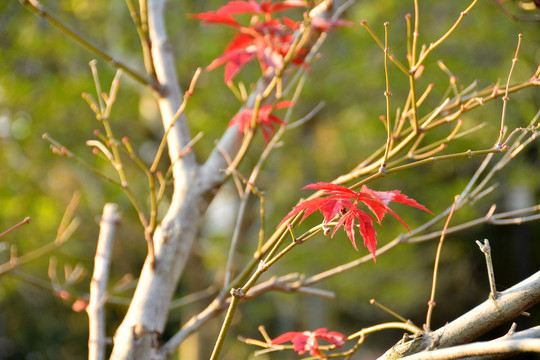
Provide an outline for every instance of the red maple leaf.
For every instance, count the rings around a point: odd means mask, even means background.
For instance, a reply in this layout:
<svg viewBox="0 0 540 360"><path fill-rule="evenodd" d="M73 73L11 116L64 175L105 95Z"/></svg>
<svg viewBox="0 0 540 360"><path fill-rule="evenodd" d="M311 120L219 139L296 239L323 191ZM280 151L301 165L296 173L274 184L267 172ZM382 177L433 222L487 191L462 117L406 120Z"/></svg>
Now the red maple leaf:
<svg viewBox="0 0 540 360"><path fill-rule="evenodd" d="M257 122L262 130L265 142L268 142L270 136L274 131L274 125L279 124L284 124L283 120L271 113L273 109L273 105L269 104L261 107L258 112ZM239 125L239 131L244 133L251 128L254 115L254 109L244 109L232 118L229 123L229 127L236 125ZM280 109L291 106L294 103L291 101L281 101L274 106L278 109Z"/></svg>
<svg viewBox="0 0 540 360"><path fill-rule="evenodd" d="M206 69L212 70L225 63L225 72L224 79L226 83L231 82L233 78L243 66L256 57L258 60L263 73L269 68L280 71L283 67L283 60L288 51L293 40L293 35L294 29L288 25L282 24L279 20L272 19L272 20L254 24L248 28L241 27L239 32L228 45L221 56L214 60ZM293 59L294 64L298 64L300 59L298 56Z"/></svg>
<svg viewBox="0 0 540 360"><path fill-rule="evenodd" d="M190 14L191 18L199 19L205 23L219 23L237 28L239 32L226 48L221 56L213 61L206 70L212 70L226 63L224 79L226 83L230 83L243 66L256 57L264 74L269 68L278 71L283 69L285 56L289 51L294 40L294 33L301 27L302 21L295 21L283 16L280 21L271 17L273 13L293 8L305 7L310 4L302 0L287 0L279 2L247 0L230 1L217 10L198 14ZM344 20L326 20L316 16L312 21L313 28L317 31L327 31L339 26L347 26L353 24ZM290 62L296 65L303 65L307 50L299 47ZM251 19L249 26L244 26L235 19L234 15L250 13L254 15Z"/></svg>
<svg viewBox="0 0 540 360"><path fill-rule="evenodd" d="M319 350L319 346L317 338L323 339L329 342L338 348L343 346L345 337L343 334L334 331L328 332L326 328L321 328L314 331L294 332L288 332L272 340L271 343L276 345L291 341L294 345L294 349L300 356L307 352L313 356L318 356L319 358L326 359L326 356Z"/></svg>
<svg viewBox="0 0 540 360"><path fill-rule="evenodd" d="M306 3L300 0L288 0L280 2L247 0L249 1L230 1L216 11L190 15L190 17L201 20L206 23L220 23L237 28L239 32L229 44L220 57L216 59L208 66L206 70L212 70L221 65L225 64L225 82L229 83L242 67L256 57L264 73L269 67L277 71L283 69L283 59L289 50L294 39L293 34L300 26L301 22L296 22L284 17L282 21L270 18L272 13L292 8L305 7ZM232 15L251 13L255 15L248 26L241 25ZM292 59L293 64L303 64L303 56L302 49L299 49L299 54Z"/></svg>
<svg viewBox="0 0 540 360"><path fill-rule="evenodd" d="M389 213L395 217L409 230L404 221L392 210L387 206L391 202L398 202L430 212L426 207L411 199L397 190L391 191L373 191L364 185L359 193L343 186L330 183L320 182L306 186L302 189L311 189L322 190L321 196L301 202L293 208L281 222L280 225L289 219L303 212L300 222L315 211L321 211L325 224L337 219L331 238L342 225L354 248L358 251L355 240L355 228L358 228L360 234L364 240L364 245L371 253L376 261L376 233L373 226L373 220L380 224L385 214ZM360 202L364 203L373 214L374 218L364 211L357 208Z"/></svg>

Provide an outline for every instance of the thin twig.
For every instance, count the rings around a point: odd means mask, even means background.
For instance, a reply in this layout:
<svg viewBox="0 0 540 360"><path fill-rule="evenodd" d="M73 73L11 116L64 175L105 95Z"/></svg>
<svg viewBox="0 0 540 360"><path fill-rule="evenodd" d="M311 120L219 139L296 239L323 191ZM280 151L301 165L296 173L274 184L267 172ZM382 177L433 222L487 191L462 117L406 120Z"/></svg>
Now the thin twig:
<svg viewBox="0 0 540 360"><path fill-rule="evenodd" d="M362 20L360 24L365 28L379 46L382 50L386 52L391 61L395 63L397 66L403 73L408 74L408 69L395 58L395 56L388 50L385 51L385 45L381 42L373 31L368 24L366 20Z"/></svg>
<svg viewBox="0 0 540 360"><path fill-rule="evenodd" d="M431 318L433 310L435 306L435 295L437 282L437 278L440 258L442 247L448 226L454 212L460 196L456 196L453 204L443 229L439 242L437 249L433 273L433 278L432 285L431 294L430 298L428 302L428 309L426 317L426 322L423 329L427 332L430 332L431 322Z"/></svg>
<svg viewBox="0 0 540 360"><path fill-rule="evenodd" d="M203 299L208 297L215 292L215 287L212 285L205 289L189 294L171 302L170 307L170 311L187 305Z"/></svg>
<svg viewBox="0 0 540 360"><path fill-rule="evenodd" d="M411 51L408 55L410 58L411 67L415 65L416 63L416 58L417 44L419 33L419 11L418 0L414 0L414 27L412 37Z"/></svg>
<svg viewBox="0 0 540 360"><path fill-rule="evenodd" d="M411 71L414 72L417 70L426 58L432 51L449 37L458 26L471 9L475 6L478 0L473 0L471 4L463 11L461 12L459 17L449 30L440 38L436 41L430 44L428 48L421 54L417 62L413 64Z"/></svg>
<svg viewBox="0 0 540 360"><path fill-rule="evenodd" d="M0 233L0 238L6 235L15 230L23 225L30 223L31 219L30 217L25 217L25 219L24 219L15 225L4 231L5 232Z"/></svg>
<svg viewBox="0 0 540 360"><path fill-rule="evenodd" d="M144 16L146 19L146 10L142 11L140 17L137 13L133 0L125 0L130 13L130 15L135 26L140 41L143 54L143 59L147 74L154 76L155 72L153 66L148 35L148 30L146 23L144 28L141 19Z"/></svg>
<svg viewBox="0 0 540 360"><path fill-rule="evenodd" d="M374 305L378 307L389 314L396 318L405 323L409 322L409 320L405 319L405 318L394 311L385 306L378 302L374 299L371 299L369 302ZM419 331L421 330L420 328Z"/></svg>
<svg viewBox="0 0 540 360"><path fill-rule="evenodd" d="M231 290L232 300L230 304L224 321L214 347L210 360L217 360L221 351L224 341L230 326L232 322L233 317L241 297L243 297L244 293L239 290Z"/></svg>
<svg viewBox="0 0 540 360"><path fill-rule="evenodd" d="M35 260L56 249L64 244L68 240L78 227L80 225L80 221L78 218L74 218L64 230L63 232L57 234L55 240L36 249L28 253L14 258L10 258L10 261L6 263L0 265L0 275L12 270L19 266Z"/></svg>
<svg viewBox="0 0 540 360"><path fill-rule="evenodd" d="M392 146L393 140L392 132L390 124L390 98L392 94L390 90L389 82L388 63L388 30L389 22L384 22L385 32L384 55L384 61L385 83L386 89L384 94L386 101L386 125L387 135L386 146L382 161L379 170L379 172L385 173L388 159L388 155Z"/></svg>
<svg viewBox="0 0 540 360"><path fill-rule="evenodd" d="M406 330L412 333L420 333L423 331L417 327L406 322L392 322L380 324L363 329L355 333L348 336L346 340L350 340L366 334L383 330L396 328Z"/></svg>
<svg viewBox="0 0 540 360"><path fill-rule="evenodd" d="M505 94L502 98L503 102L503 106L501 114L501 124L499 137L496 144L496 148L500 150L502 148L501 143L504 136L505 129L504 127L506 112L507 104L509 100L508 94L508 90L510 86L510 81L515 65L518 60L518 55L521 42L522 38L522 34L518 34L518 43L516 49L515 54L512 60L512 64L509 73L505 89Z"/></svg>
<svg viewBox="0 0 540 360"><path fill-rule="evenodd" d="M488 239L484 239L484 244L477 240L476 242L482 252L485 256L486 260L487 270L490 286L490 296L493 300L497 298L497 292L494 273L492 260L491 255L491 248Z"/></svg>
<svg viewBox="0 0 540 360"><path fill-rule="evenodd" d="M509 216L515 216L530 212L540 211L540 204L529 208L520 209L518 214L514 211L495 214L488 217L484 216L456 226L447 229L446 233L450 234L465 230L466 229L486 223L496 225L521 224L527 222L536 220L538 215L526 217L516 217L506 218ZM428 241L440 237L442 231L437 231L425 235L412 237L402 240L402 243L413 244Z"/></svg>
<svg viewBox="0 0 540 360"><path fill-rule="evenodd" d="M156 171L165 149L167 141L169 134L178 120L184 112L187 106L188 101L193 94L196 84L201 73L203 71L199 66L196 70L192 78L188 91L184 95L183 100L180 106L172 118L165 131L160 143L152 164L149 169L152 174ZM180 156L182 154L177 154Z"/></svg>

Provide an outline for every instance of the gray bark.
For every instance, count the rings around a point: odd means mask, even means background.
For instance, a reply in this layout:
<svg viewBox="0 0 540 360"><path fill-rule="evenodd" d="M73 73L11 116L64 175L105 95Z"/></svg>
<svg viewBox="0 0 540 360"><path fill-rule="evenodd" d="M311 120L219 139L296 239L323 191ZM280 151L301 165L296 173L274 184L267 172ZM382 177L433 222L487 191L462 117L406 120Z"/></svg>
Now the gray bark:
<svg viewBox="0 0 540 360"><path fill-rule="evenodd" d="M492 329L510 321L517 317L528 308L540 302L540 270L533 275L503 292L498 293L496 299L489 299L453 321L433 332L421 334L412 339L404 339L395 345L378 359L385 360L398 359L432 349L446 348L471 342Z"/></svg>

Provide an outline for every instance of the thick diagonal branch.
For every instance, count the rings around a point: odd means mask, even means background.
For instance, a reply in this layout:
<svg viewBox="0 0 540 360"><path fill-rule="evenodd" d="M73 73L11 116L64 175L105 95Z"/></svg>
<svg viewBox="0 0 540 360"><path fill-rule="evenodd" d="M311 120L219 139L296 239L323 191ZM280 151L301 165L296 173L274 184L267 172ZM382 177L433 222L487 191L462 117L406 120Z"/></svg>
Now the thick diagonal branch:
<svg viewBox="0 0 540 360"><path fill-rule="evenodd" d="M528 308L540 302L540 270L538 272L507 290L499 293L496 299L489 299L453 321L435 331L431 332L413 340L398 343L383 355L378 360L396 359L424 351L429 348L445 348L470 342L492 329L515 318Z"/></svg>

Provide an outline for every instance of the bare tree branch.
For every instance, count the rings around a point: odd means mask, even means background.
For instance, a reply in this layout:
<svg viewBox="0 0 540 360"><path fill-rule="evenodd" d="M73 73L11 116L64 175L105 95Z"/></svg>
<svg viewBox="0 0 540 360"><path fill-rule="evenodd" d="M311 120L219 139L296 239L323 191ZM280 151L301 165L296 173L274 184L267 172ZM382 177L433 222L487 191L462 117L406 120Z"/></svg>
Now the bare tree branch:
<svg viewBox="0 0 540 360"><path fill-rule="evenodd" d="M480 342L469 344L443 349L433 351L429 351L405 357L404 360L444 360L470 358L470 356L479 356L485 358L489 355L502 355L516 354L522 352L540 352L540 339L501 339L488 342ZM493 359L491 356L488 358Z"/></svg>
<svg viewBox="0 0 540 360"><path fill-rule="evenodd" d="M179 86L171 45L168 40L164 18L166 0L149 0L148 5L148 26L154 67L158 81L164 90L156 94L164 129L170 129L167 137L169 154L173 167L174 189L171 204L167 213L153 235L153 241L155 257L148 256L142 269L136 290L126 316L115 334L115 343L111 359L149 359L158 346L157 338L165 326L170 302L178 280L184 268L208 201L203 200L199 188L194 183L198 167L193 153L182 154L182 150L188 145L191 139L188 129L185 114L181 115L171 128L175 116L182 103L183 95Z"/></svg>
<svg viewBox="0 0 540 360"><path fill-rule="evenodd" d="M498 293L496 299L489 299L453 321L435 331L423 334L423 336L407 341L401 341L379 358L381 360L402 358L408 355L415 354L430 348L444 348L462 344L472 341L488 331L515 318L528 308L540 302L540 270L533 275L503 292Z"/></svg>
<svg viewBox="0 0 540 360"><path fill-rule="evenodd" d="M183 95L179 85L178 77L176 71L173 50L168 38L164 18L165 7L167 1L163 0L152 0L148 2L149 35L151 42L152 57L157 79L163 91L156 94L161 115L164 129L169 129L176 114L182 103ZM194 153L184 154L180 160L181 152L191 139L187 125L186 117L183 113L180 118L175 122L167 137L170 158L173 165L173 172L175 180L175 186L180 185L184 189L189 174L196 165Z"/></svg>
<svg viewBox="0 0 540 360"><path fill-rule="evenodd" d="M120 218L118 213L117 204L107 203L104 207L102 216L100 222L100 230L94 264L94 270L90 286L90 297L88 305L86 309L89 319L89 360L101 360L105 359L105 342L106 338L105 325L105 313L104 306L106 298L106 289L108 281L112 247L114 240L114 235L117 222Z"/></svg>
<svg viewBox="0 0 540 360"><path fill-rule="evenodd" d="M509 332L509 333L497 339L495 339L485 343L488 347L492 343L501 341L502 340L520 340L535 339L540 342L540 325L524 330L517 332L512 332L516 325L514 322ZM473 356L468 358L467 360L495 360L509 358L509 357L517 355L520 351L512 352L514 351L509 351L497 355L493 354L485 355Z"/></svg>

